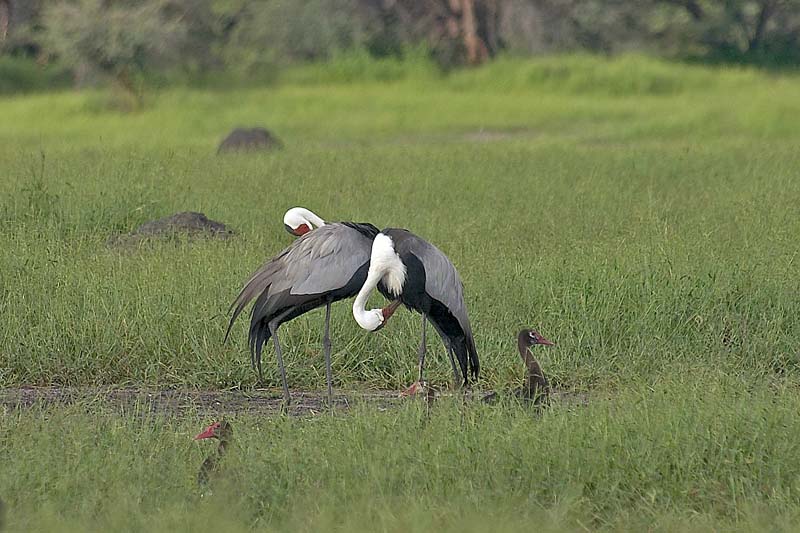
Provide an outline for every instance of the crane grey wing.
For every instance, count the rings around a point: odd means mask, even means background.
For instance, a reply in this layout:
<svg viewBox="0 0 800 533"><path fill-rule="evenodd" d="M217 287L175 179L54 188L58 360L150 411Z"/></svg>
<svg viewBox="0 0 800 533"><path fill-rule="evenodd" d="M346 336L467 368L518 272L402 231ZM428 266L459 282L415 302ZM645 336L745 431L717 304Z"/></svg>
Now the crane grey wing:
<svg viewBox="0 0 800 533"><path fill-rule="evenodd" d="M253 311L253 318L268 316L276 309L282 306L287 296L320 294L342 288L364 264L369 262L372 241L357 230L345 224L335 223L317 228L298 239L253 274L231 306L233 312L226 337L237 317L251 300L257 298Z"/></svg>
<svg viewBox="0 0 800 533"><path fill-rule="evenodd" d="M344 287L360 267L370 261L371 241L354 229L343 226L339 230L326 232L318 236L312 245L296 250L297 260L295 260L295 252L290 253L287 259L289 266L295 270L290 293L295 295L318 294Z"/></svg>
<svg viewBox="0 0 800 533"><path fill-rule="evenodd" d="M425 244L415 254L423 264L426 273L425 288L427 293L433 298L439 301L446 306L457 320L467 334L471 335L471 330L463 292L463 284L457 271L451 261L435 246L425 241L419 240Z"/></svg>
<svg viewBox="0 0 800 533"><path fill-rule="evenodd" d="M389 228L382 231L393 239L395 250L404 262L412 261L408 264L420 263L423 270L425 296L438 304L431 307L432 314L428 317L439 333L446 347L454 353L460 364L465 387L468 383L470 374L477 380L480 367L479 359L472 332L464 299L462 282L453 264L438 248L406 230ZM452 329L453 321L457 322L459 332ZM423 297L417 304L427 305ZM411 289L412 294L419 290L418 286ZM445 313L438 306L445 307Z"/></svg>
<svg viewBox="0 0 800 533"><path fill-rule="evenodd" d="M453 316L457 319L463 330L471 336L471 330L463 293L463 285L459 275L451 261L436 246L406 230L388 229L383 232L390 235L395 243L396 251L401 254L410 253L417 257L421 262L425 270L425 290L429 296L445 305Z"/></svg>

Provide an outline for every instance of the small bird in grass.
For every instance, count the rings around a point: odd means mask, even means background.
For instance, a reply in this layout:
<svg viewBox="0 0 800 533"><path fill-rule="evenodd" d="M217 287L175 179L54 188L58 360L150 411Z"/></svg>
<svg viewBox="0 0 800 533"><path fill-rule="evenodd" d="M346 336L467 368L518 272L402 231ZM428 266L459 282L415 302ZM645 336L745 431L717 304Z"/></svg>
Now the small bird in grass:
<svg viewBox="0 0 800 533"><path fill-rule="evenodd" d="M218 462L223 456L231 443L233 432L231 424L225 420L213 423L202 432L195 436L193 440L198 440L210 438L217 439L219 443L217 450L208 456L202 464L198 473L198 483L202 488L208 485L210 475L217 468Z"/></svg>
<svg viewBox="0 0 800 533"><path fill-rule="evenodd" d="M425 408L426 418L430 418L431 411L437 395L437 389L426 380L417 381L417 382L407 389L399 393L399 397L409 397L420 396L425 398Z"/></svg>
<svg viewBox="0 0 800 533"><path fill-rule="evenodd" d="M536 406L549 403L550 386L538 362L533 356L530 350L534 345L554 346L553 342L549 341L536 331L532 329L523 329L517 336L518 349L526 369L525 383L520 387L514 390L512 394L519 399L526 402L532 402ZM498 399L498 394L494 391L482 399L486 402L492 403Z"/></svg>

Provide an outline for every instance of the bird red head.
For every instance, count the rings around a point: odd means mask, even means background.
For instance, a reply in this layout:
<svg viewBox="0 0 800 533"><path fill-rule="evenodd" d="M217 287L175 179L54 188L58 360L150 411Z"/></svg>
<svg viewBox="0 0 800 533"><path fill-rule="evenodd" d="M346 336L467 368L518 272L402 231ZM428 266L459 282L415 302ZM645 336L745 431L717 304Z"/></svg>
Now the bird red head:
<svg viewBox="0 0 800 533"><path fill-rule="evenodd" d="M222 422L215 422L206 428L205 430L194 437L194 440L197 440L211 438L220 438L218 432L222 426Z"/></svg>

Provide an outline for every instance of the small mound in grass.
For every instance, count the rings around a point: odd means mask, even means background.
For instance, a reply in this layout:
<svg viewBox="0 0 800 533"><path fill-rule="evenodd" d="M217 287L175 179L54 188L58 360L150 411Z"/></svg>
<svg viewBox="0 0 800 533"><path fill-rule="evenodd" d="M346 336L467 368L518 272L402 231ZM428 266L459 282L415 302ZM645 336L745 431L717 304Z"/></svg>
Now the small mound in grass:
<svg viewBox="0 0 800 533"><path fill-rule="evenodd" d="M170 239L179 238L183 236L192 238L201 237L227 239L235 233L224 224L207 218L203 213L193 212L182 212L144 223L131 233L123 235L112 236L108 241L108 246L133 246L150 239Z"/></svg>
<svg viewBox="0 0 800 533"><path fill-rule="evenodd" d="M262 151L279 149L283 147L282 142L266 129L259 127L253 128L236 128L221 142L216 154L247 151Z"/></svg>

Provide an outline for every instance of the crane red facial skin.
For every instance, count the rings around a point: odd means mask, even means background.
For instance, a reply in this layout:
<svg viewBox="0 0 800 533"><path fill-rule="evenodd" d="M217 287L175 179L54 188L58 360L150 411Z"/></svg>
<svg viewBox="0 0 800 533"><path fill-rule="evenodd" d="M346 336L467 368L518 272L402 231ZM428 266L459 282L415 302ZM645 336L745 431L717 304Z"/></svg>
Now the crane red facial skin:
<svg viewBox="0 0 800 533"><path fill-rule="evenodd" d="M299 237L309 232L311 228L306 224L300 224L297 228L293 228L287 224L284 224L286 231L292 235Z"/></svg>
<svg viewBox="0 0 800 533"><path fill-rule="evenodd" d="M301 236L309 232L310 230L309 226L305 224L301 224L292 232L297 236Z"/></svg>
<svg viewBox="0 0 800 533"><path fill-rule="evenodd" d="M195 436L193 440L197 440L209 438L219 438L216 432L219 428L221 424L220 422L216 422L208 427L202 432L196 436Z"/></svg>

